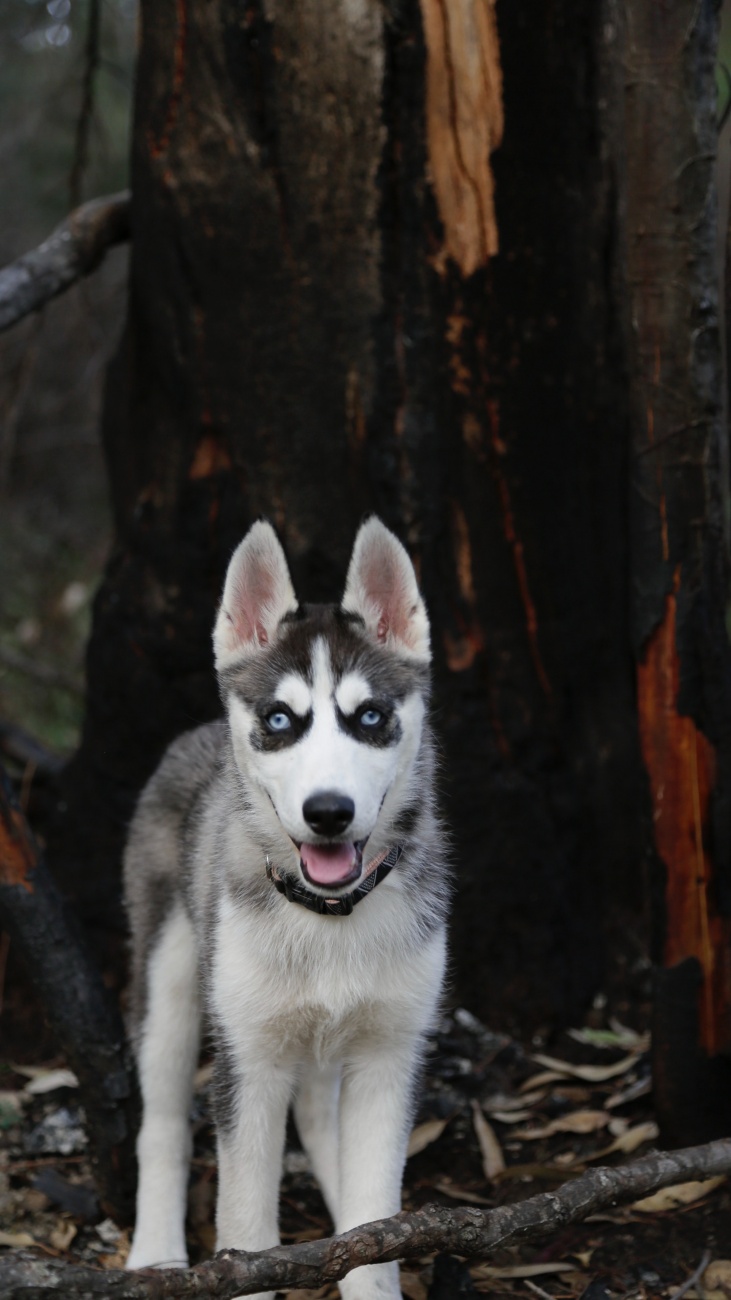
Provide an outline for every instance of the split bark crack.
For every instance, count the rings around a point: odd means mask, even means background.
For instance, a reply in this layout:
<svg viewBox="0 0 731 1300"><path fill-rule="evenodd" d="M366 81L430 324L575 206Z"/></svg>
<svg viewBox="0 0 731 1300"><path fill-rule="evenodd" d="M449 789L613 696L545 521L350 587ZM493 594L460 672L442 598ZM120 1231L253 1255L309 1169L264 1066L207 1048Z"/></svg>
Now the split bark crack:
<svg viewBox="0 0 731 1300"><path fill-rule="evenodd" d="M408 1258L445 1250L467 1257L490 1255L498 1247L541 1239L608 1206L641 1198L667 1185L731 1173L731 1138L702 1146L652 1154L622 1167L592 1169L554 1192L539 1194L516 1204L485 1211L473 1208L431 1206L361 1226L337 1237L270 1249L256 1253L225 1250L208 1262L187 1270L139 1271L105 1270L38 1257L26 1251L9 1253L0 1262L0 1294L4 1300L38 1300L60 1293L69 1298L117 1300L230 1300L234 1296L292 1287L312 1289L337 1280L359 1265Z"/></svg>

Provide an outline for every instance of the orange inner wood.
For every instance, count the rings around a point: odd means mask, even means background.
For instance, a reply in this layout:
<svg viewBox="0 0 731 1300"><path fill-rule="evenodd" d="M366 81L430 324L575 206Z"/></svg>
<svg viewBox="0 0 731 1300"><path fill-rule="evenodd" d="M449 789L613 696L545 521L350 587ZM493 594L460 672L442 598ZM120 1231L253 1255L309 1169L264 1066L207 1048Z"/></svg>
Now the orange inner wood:
<svg viewBox="0 0 731 1300"><path fill-rule="evenodd" d="M731 1046L731 973L729 955L731 923L719 914L713 890L713 865L707 843L707 826L711 792L715 781L715 749L690 717L678 713L680 673L676 642L676 598L680 570L676 570L673 592L666 598L664 618L648 641L644 661L638 665L638 704L641 746L651 788L655 845L667 871L664 963L670 967L691 956L698 959L703 975L699 1009L699 1042L711 1055Z"/></svg>

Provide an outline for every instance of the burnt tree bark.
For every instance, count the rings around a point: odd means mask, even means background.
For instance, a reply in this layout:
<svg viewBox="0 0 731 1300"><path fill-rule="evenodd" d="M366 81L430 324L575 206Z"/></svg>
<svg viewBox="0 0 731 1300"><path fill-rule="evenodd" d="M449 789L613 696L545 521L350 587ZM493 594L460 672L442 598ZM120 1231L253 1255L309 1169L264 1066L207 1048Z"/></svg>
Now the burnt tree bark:
<svg viewBox="0 0 731 1300"><path fill-rule="evenodd" d="M477 0L391 0L385 5L314 0L288 7L228 0L143 0L133 155L133 249L127 329L109 380L104 423L117 541L96 605L88 663L88 709L81 751L68 770L52 846L59 872L85 848L87 878L64 871L91 915L108 915L116 897L120 848L133 799L172 735L213 715L218 707L210 663L210 628L227 558L251 519L266 513L282 532L297 586L312 598L336 598L358 518L374 509L403 536L417 562L435 627L437 717L444 743L445 798L459 861L454 933L459 995L496 1023L533 1024L576 1016L600 979L606 916L644 914L644 865L663 853L652 834L653 776L637 708L636 662L665 615L680 549L630 610L630 577L647 563L633 488L630 535L630 454L638 450L638 383L627 397L628 332L625 326L626 182L637 162L625 164L624 11L612 0L589 6L533 0L528 7ZM718 844L724 844L728 776L718 767ZM705 551L722 584L721 539L713 523ZM708 622L707 652L725 656Z"/></svg>
<svg viewBox="0 0 731 1300"><path fill-rule="evenodd" d="M717 123L713 76L717 44L717 5L681 3L664 12L636 0L628 7L627 164L628 267L632 321L631 373L632 423L631 524L632 634L637 662L638 713L642 750L650 791L659 906L656 938L660 965L655 986L654 1062L658 1111L668 1134L687 1139L729 1125L731 1076L731 880L731 658L726 623L728 604L728 458L719 321L720 275L716 186Z"/></svg>

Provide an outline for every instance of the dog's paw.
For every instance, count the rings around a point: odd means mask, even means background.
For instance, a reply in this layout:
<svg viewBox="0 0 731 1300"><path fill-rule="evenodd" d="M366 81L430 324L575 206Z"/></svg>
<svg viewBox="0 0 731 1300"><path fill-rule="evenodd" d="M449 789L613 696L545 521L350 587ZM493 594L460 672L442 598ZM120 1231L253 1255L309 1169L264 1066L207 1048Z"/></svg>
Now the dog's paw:
<svg viewBox="0 0 731 1300"><path fill-rule="evenodd" d="M149 1248L144 1243L137 1246L134 1241L124 1267L128 1271L145 1268L166 1269L184 1269L188 1267L188 1260L187 1255L180 1252L166 1252L159 1249Z"/></svg>

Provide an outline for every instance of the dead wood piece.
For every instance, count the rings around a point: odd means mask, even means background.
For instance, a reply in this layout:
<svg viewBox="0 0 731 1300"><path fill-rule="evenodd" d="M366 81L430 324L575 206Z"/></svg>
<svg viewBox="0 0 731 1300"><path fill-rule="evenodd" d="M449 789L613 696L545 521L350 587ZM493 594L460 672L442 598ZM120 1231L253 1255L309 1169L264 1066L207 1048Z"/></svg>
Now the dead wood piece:
<svg viewBox="0 0 731 1300"><path fill-rule="evenodd" d="M0 1262L0 1294L4 1300L42 1299L60 1292L67 1298L116 1300L230 1300L234 1296L293 1287L314 1289L343 1277L356 1266L419 1256L439 1250L469 1257L488 1255L501 1246L545 1237L607 1206L629 1201L674 1183L731 1172L731 1138L698 1147L653 1154L626 1166L591 1170L553 1193L544 1193L515 1204L484 1212L475 1208L430 1206L365 1225L336 1237L253 1253L225 1250L208 1262L188 1270L104 1271L34 1256L25 1251L9 1253Z"/></svg>
<svg viewBox="0 0 731 1300"><path fill-rule="evenodd" d="M0 765L0 923L21 956L67 1061L78 1077L85 1112L95 1178L102 1206L122 1223L130 1220L135 1178L133 1139L138 1122L134 1077L121 1018L106 991L98 969L90 957L74 917L47 870L14 795L10 781Z"/></svg>
<svg viewBox="0 0 731 1300"><path fill-rule="evenodd" d="M128 239L130 234L130 195L127 190L117 194L93 200L74 210L39 247L20 257L0 271L0 331L7 329L27 315L41 307L97 267L110 247Z"/></svg>

